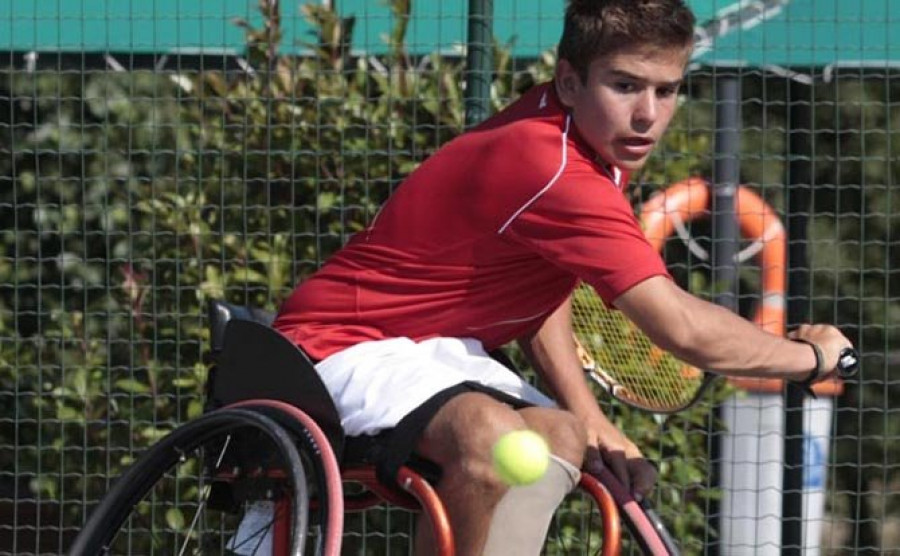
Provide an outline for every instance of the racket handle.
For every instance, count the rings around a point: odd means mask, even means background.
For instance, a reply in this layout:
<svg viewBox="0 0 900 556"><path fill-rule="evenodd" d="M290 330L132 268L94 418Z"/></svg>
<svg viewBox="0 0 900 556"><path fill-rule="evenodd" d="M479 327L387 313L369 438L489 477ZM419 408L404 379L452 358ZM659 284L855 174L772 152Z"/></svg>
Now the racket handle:
<svg viewBox="0 0 900 556"><path fill-rule="evenodd" d="M837 370L838 375L843 378L849 378L853 376L858 372L860 363L860 357L858 351L853 348L848 347L842 349L839 355Z"/></svg>

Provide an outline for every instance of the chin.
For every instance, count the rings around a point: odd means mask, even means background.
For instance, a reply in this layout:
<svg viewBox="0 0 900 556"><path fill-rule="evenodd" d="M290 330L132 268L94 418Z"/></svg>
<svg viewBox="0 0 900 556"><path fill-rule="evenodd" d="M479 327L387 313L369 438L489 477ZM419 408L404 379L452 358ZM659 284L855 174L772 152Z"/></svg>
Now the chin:
<svg viewBox="0 0 900 556"><path fill-rule="evenodd" d="M639 159L616 159L615 165L621 169L632 173L636 172L642 169L645 165L647 161L646 157Z"/></svg>

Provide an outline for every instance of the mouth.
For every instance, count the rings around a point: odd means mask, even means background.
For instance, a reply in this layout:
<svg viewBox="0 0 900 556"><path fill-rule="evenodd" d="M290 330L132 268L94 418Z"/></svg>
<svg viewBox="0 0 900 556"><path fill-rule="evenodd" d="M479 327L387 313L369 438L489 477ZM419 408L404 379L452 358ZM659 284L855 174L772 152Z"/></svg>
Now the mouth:
<svg viewBox="0 0 900 556"><path fill-rule="evenodd" d="M653 148L655 144L655 140L645 137L626 137L619 140L619 143L624 151L634 156L643 156L649 153Z"/></svg>

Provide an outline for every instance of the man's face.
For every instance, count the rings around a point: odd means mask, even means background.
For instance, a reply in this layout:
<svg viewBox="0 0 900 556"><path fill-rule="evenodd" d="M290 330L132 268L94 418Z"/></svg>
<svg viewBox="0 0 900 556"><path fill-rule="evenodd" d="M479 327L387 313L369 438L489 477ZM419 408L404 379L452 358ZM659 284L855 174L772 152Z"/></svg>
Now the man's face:
<svg viewBox="0 0 900 556"><path fill-rule="evenodd" d="M594 60L589 67L587 78L584 84L567 60L561 60L557 69L557 86L562 102L571 109L577 130L603 160L625 170L636 171L642 167L673 117L677 103L677 94L690 53L689 49L662 50L658 48L637 47L622 49L614 53Z"/></svg>

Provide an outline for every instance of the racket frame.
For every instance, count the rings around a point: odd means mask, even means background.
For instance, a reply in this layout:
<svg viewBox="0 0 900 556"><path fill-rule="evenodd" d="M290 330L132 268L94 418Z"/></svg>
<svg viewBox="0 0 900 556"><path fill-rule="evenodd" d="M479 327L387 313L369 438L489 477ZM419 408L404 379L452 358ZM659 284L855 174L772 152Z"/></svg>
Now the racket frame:
<svg viewBox="0 0 900 556"><path fill-rule="evenodd" d="M685 403L675 406L663 407L646 400L642 400L636 396L629 396L629 389L617 381L606 371L594 362L593 368L583 365L583 369L588 378L601 387L612 397L618 401L637 409L657 414L669 415L683 411L695 405L718 376L703 370L703 379L693 394Z"/></svg>
<svg viewBox="0 0 900 556"><path fill-rule="evenodd" d="M582 303L597 315L609 314L616 311L607 306L587 284L581 283L572 297L573 341L578 358L586 375L617 401L640 410L663 415L674 414L687 409L695 405L718 376L707 371L694 368L685 363L680 363L704 375L689 398L675 405L667 405L656 403L649 398L634 394L625 384L614 378L615 374L600 366L600 358L584 346L592 344L589 340L582 341L580 335L589 332L605 336L604 332L595 322L592 330L590 324L579 318L585 311L575 309ZM621 321L644 339L646 345L672 358L671 354L655 345L648 339L638 327L623 315ZM579 302L577 290L584 291ZM580 321L583 325L576 325Z"/></svg>
<svg viewBox="0 0 900 556"><path fill-rule="evenodd" d="M591 473L609 492L618 506L620 515L644 554L652 556L680 556L680 550L664 523L653 508L652 503L646 499L637 500L623 485L608 468L603 467L598 471Z"/></svg>

